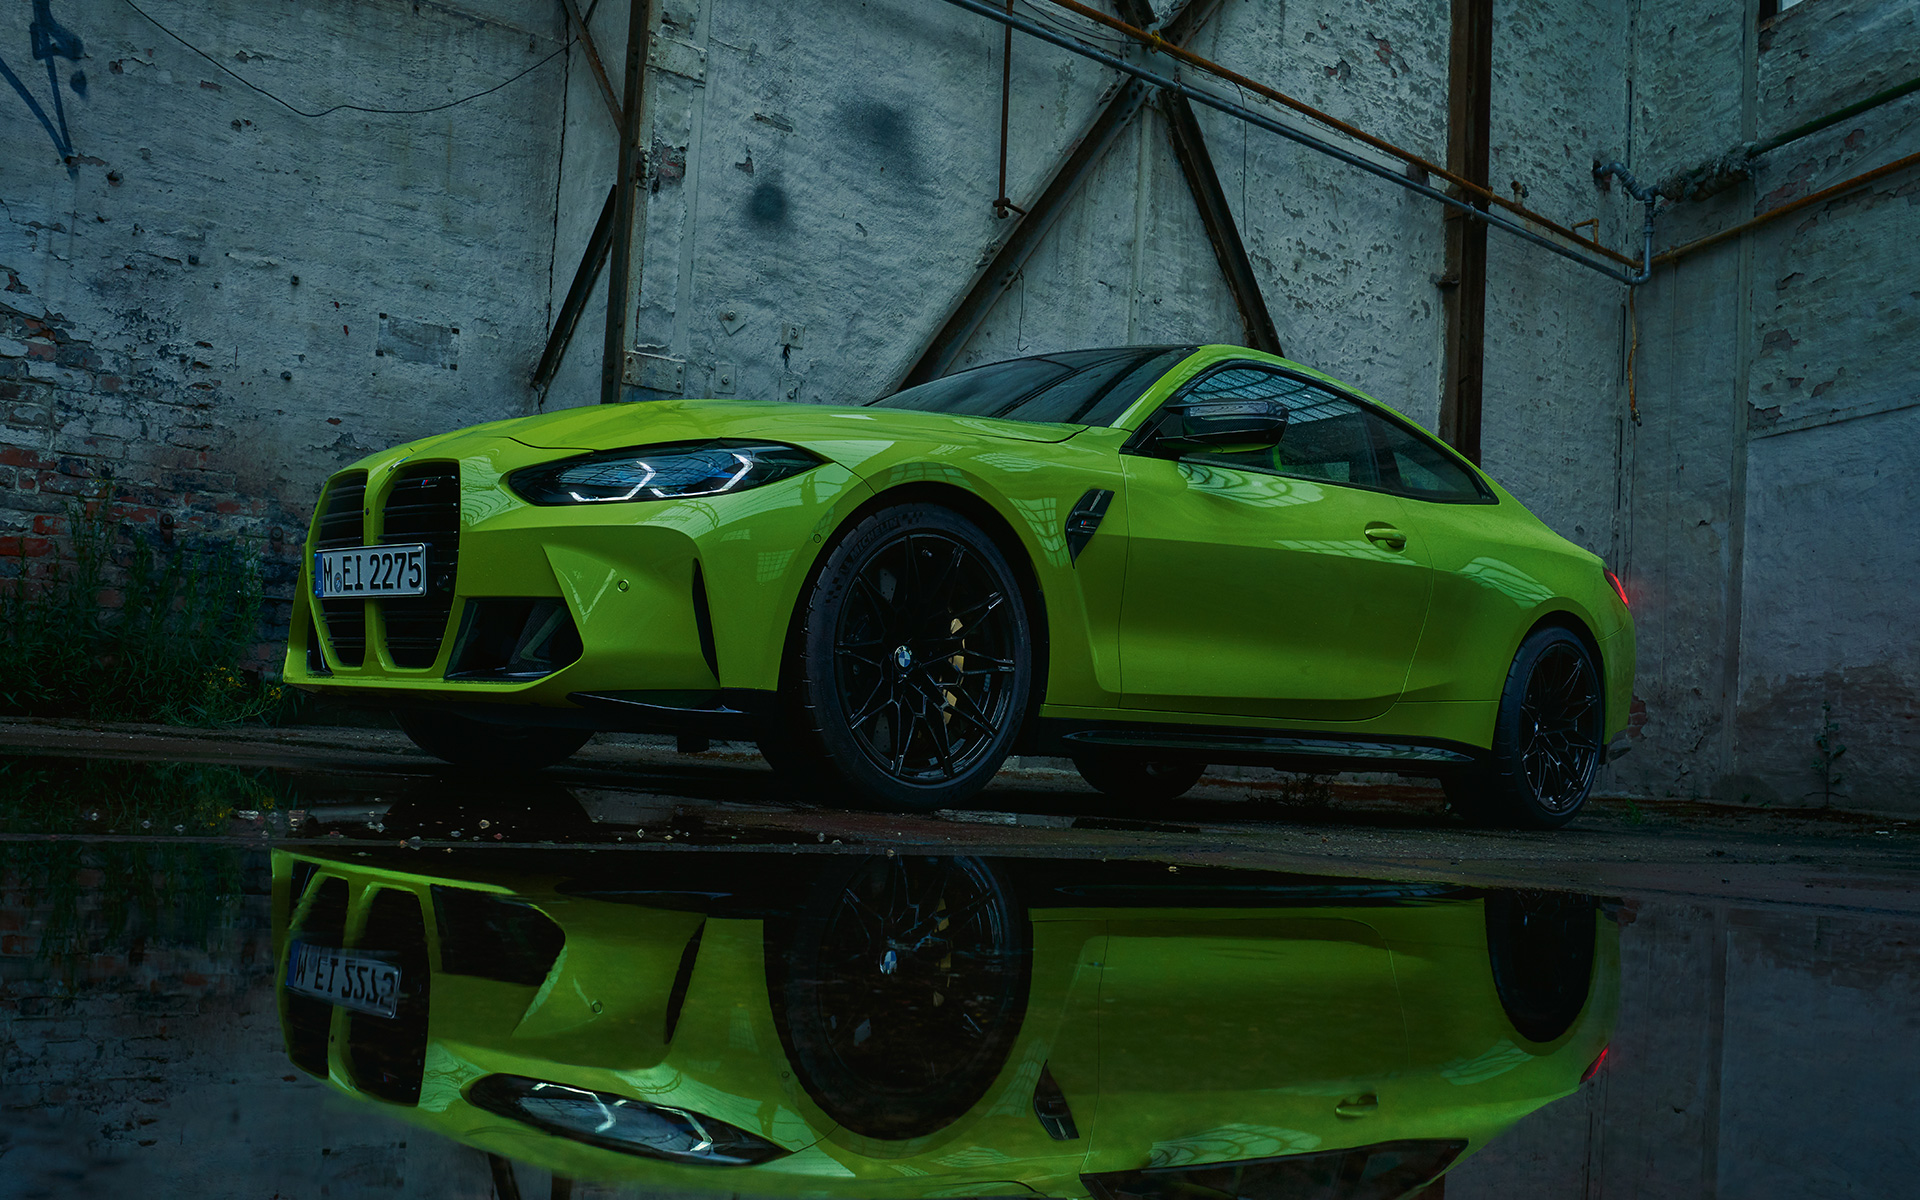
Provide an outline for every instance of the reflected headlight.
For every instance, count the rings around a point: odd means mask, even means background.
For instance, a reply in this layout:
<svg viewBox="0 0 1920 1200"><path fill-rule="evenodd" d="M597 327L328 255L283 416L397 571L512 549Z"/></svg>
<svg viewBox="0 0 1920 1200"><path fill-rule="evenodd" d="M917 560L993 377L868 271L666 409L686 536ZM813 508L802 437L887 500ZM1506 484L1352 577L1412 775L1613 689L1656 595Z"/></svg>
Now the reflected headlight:
<svg viewBox="0 0 1920 1200"><path fill-rule="evenodd" d="M609 1150L685 1164L735 1166L758 1164L789 1153L770 1141L716 1119L623 1096L512 1075L488 1075L467 1088L467 1099L478 1107L559 1136Z"/></svg>
<svg viewBox="0 0 1920 1200"><path fill-rule="evenodd" d="M728 494L774 482L812 469L826 460L805 450L786 445L730 439L673 443L594 453L516 471L506 477L510 489L531 503L545 506L690 498Z"/></svg>

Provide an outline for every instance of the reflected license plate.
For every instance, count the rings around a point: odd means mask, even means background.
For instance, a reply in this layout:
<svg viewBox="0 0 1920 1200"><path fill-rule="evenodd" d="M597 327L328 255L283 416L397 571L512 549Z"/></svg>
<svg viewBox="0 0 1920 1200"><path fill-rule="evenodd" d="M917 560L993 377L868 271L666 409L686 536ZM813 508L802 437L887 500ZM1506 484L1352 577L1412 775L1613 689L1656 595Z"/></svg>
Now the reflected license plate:
<svg viewBox="0 0 1920 1200"><path fill-rule="evenodd" d="M314 557L313 572L314 594L317 598L419 596L426 595L427 544L401 544L318 551Z"/></svg>
<svg viewBox="0 0 1920 1200"><path fill-rule="evenodd" d="M395 1017L401 973L390 957L377 952L348 951L296 942L289 952L286 983L287 989L358 1012L388 1018Z"/></svg>

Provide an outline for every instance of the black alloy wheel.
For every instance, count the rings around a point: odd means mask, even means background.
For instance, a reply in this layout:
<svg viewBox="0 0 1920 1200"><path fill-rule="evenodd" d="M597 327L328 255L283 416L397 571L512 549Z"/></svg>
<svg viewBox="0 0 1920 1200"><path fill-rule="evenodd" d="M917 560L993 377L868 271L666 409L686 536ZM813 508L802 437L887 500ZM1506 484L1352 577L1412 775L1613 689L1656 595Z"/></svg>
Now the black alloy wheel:
<svg viewBox="0 0 1920 1200"><path fill-rule="evenodd" d="M785 936L776 935L767 945L783 1040L802 1086L827 1115L861 1136L898 1141L935 1132L973 1108L1000 1073L1024 1015L1030 976L1030 935L1024 911L995 871L981 859L901 856L871 857L830 871L813 889L803 912Z"/></svg>
<svg viewBox="0 0 1920 1200"><path fill-rule="evenodd" d="M768 755L780 765L806 760L809 751L861 801L896 808L926 810L960 803L986 785L1004 760L1026 717L1031 691L1032 634L1020 585L1005 555L977 525L947 508L917 504L883 510L861 520L828 556L806 605L796 711L801 736Z"/></svg>
<svg viewBox="0 0 1920 1200"><path fill-rule="evenodd" d="M566 761L590 739L593 731L561 727L507 725L478 720L456 713L430 709L398 709L393 714L403 730L420 750L456 766L494 771L535 771Z"/></svg>
<svg viewBox="0 0 1920 1200"><path fill-rule="evenodd" d="M1486 764L1443 781L1454 809L1474 823L1510 825L1522 829L1556 829L1570 822L1585 802L1598 768L1604 733L1604 701L1598 668L1584 642L1564 627L1547 627L1534 631L1522 643L1509 670L1496 716L1493 747Z"/></svg>

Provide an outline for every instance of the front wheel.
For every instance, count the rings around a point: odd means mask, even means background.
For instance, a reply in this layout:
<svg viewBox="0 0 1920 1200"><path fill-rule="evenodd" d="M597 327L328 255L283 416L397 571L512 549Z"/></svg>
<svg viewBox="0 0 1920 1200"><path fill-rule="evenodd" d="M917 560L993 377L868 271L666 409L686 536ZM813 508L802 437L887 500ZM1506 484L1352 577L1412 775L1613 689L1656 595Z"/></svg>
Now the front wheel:
<svg viewBox="0 0 1920 1200"><path fill-rule="evenodd" d="M1603 698L1598 668L1584 643L1566 628L1549 627L1536 630L1522 642L1508 673L1496 717L1493 743L1487 763L1445 781L1446 792L1455 809L1476 824L1506 824L1521 829L1556 829L1570 822L1585 802L1598 768L1603 736Z"/></svg>
<svg viewBox="0 0 1920 1200"><path fill-rule="evenodd" d="M403 709L394 714L404 733L423 751L456 766L501 771L534 771L563 762L577 752L592 735L592 731L559 727L502 725L432 709Z"/></svg>
<svg viewBox="0 0 1920 1200"><path fill-rule="evenodd" d="M926 811L959 803L986 786L1004 760L1027 714L1032 684L1032 630L1017 575L1000 548L974 523L947 507L910 503L876 512L855 525L828 556L802 610L792 711L794 756L825 767L861 801L885 807Z"/></svg>

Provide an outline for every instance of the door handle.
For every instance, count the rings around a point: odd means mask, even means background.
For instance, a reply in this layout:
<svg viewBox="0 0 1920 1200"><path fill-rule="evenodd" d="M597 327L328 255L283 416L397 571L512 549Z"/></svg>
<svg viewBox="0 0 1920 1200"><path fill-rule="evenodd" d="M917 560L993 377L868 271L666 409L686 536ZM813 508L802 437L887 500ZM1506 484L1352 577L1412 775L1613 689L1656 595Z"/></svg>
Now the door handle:
<svg viewBox="0 0 1920 1200"><path fill-rule="evenodd" d="M1340 1118L1355 1119L1370 1115L1377 1111L1379 1104L1377 1094L1371 1092L1346 1098L1336 1105L1335 1112Z"/></svg>
<svg viewBox="0 0 1920 1200"><path fill-rule="evenodd" d="M1403 549L1407 540L1405 534L1394 527L1384 523L1375 522L1368 525L1363 534L1368 540L1384 546L1389 549L1397 551Z"/></svg>

